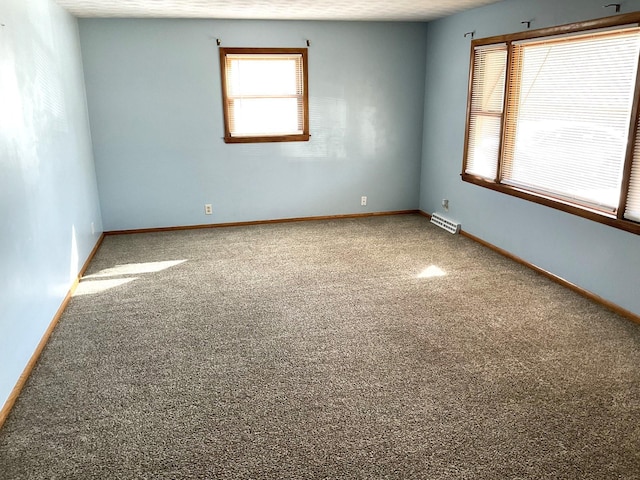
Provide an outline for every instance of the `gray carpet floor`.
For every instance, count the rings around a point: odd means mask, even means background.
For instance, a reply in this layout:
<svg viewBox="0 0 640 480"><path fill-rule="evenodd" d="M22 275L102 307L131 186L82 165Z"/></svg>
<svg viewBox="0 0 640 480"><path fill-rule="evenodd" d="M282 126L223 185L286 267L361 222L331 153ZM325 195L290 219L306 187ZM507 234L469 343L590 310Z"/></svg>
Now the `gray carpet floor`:
<svg viewBox="0 0 640 480"><path fill-rule="evenodd" d="M396 216L114 236L105 239L0 434L0 479L108 479L112 478L241 479L281 478L300 479L587 479L640 478L640 327L469 240L437 229L419 215Z"/></svg>

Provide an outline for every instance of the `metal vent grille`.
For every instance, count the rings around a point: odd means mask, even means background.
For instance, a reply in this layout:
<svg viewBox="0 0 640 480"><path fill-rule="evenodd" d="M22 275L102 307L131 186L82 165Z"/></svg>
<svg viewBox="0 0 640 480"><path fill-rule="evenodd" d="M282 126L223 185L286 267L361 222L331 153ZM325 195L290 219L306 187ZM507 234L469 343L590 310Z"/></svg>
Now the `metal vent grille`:
<svg viewBox="0 0 640 480"><path fill-rule="evenodd" d="M431 223L432 223L449 232L455 234L459 233L460 227L460 223L449 220L437 213L433 213L431 217Z"/></svg>

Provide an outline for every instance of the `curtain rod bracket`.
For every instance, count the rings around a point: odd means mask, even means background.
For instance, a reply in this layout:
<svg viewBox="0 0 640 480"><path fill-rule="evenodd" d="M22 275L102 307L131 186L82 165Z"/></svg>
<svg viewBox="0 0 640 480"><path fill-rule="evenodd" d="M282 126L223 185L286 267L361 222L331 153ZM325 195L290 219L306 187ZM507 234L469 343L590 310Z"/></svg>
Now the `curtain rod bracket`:
<svg viewBox="0 0 640 480"><path fill-rule="evenodd" d="M310 44L310 40L307 39L306 42L307 47L310 47L311 43Z"/></svg>
<svg viewBox="0 0 640 480"><path fill-rule="evenodd" d="M219 47L221 44L221 40L218 38L216 38L216 43Z"/></svg>
<svg viewBox="0 0 640 480"><path fill-rule="evenodd" d="M523 21L519 23L524 24L526 24L527 29L529 29L531 24L531 21Z"/></svg>
<svg viewBox="0 0 640 480"><path fill-rule="evenodd" d="M617 3L609 3L611 4L603 5L603 8L614 7L615 7L615 12L618 13L620 12L621 4Z"/></svg>
<svg viewBox="0 0 640 480"><path fill-rule="evenodd" d="M465 39L466 38L470 36L472 40L473 39L475 34L475 31L469 31L471 32L466 32L464 35Z"/></svg>

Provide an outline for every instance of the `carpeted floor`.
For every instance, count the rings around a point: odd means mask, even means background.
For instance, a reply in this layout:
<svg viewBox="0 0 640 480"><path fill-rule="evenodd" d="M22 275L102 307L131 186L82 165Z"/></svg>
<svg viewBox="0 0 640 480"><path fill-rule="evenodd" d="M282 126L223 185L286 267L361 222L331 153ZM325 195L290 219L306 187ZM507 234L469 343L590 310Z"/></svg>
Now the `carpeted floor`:
<svg viewBox="0 0 640 480"><path fill-rule="evenodd" d="M0 479L110 479L114 478L241 479L587 479L640 478L640 327L467 239L437 229L421 216L407 215L107 237L68 308L0 434Z"/></svg>

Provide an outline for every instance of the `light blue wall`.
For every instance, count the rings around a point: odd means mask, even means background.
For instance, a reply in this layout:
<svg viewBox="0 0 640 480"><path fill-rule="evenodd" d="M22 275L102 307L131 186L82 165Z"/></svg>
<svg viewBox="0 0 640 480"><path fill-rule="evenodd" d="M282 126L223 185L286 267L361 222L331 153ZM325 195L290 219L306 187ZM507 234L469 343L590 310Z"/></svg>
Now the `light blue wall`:
<svg viewBox="0 0 640 480"><path fill-rule="evenodd" d="M188 20L80 19L79 23L96 166L105 230L111 230L414 209L418 208L423 114L426 25L406 23L304 22ZM224 144L217 38L227 47L301 47L310 39L309 64L311 142L234 145ZM214 215L204 216L204 203L212 203ZM360 196L368 196L368 207L360 207Z"/></svg>
<svg viewBox="0 0 640 480"><path fill-rule="evenodd" d="M4 404L71 285L98 238L101 224L84 89L77 21L50 0L1 0L0 6L0 61L0 407ZM92 221L96 232L90 233Z"/></svg>
<svg viewBox="0 0 640 480"><path fill-rule="evenodd" d="M485 240L631 311L640 314L640 236L625 232L542 206L462 182L460 178L463 151L469 66L470 40L464 37L465 32L475 31L477 38L520 31L525 27L519 22L532 20L532 29L591 19L614 14L614 9L603 9L604 2L597 0L538 0L509 0L429 23L428 28L425 107L420 208L428 212L442 211L440 203L443 198L451 200L448 216L461 222L464 230ZM622 1L623 13L640 9L640 1Z"/></svg>

